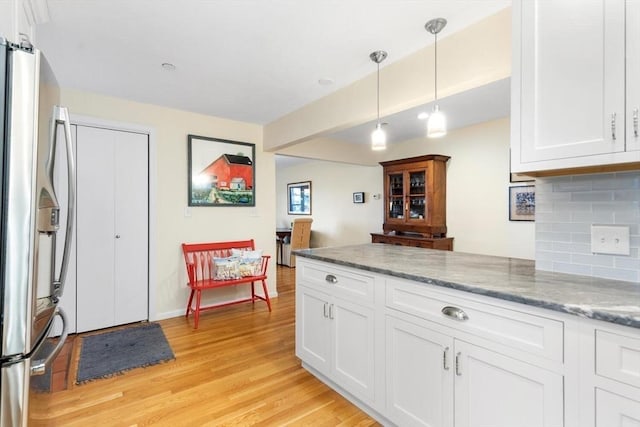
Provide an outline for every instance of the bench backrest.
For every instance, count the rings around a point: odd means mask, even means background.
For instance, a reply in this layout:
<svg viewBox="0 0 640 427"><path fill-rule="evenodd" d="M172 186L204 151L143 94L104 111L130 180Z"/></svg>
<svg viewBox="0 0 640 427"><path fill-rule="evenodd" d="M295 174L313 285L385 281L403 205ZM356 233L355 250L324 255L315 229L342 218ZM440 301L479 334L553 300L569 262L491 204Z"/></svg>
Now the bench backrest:
<svg viewBox="0 0 640 427"><path fill-rule="evenodd" d="M231 249L251 250L255 250L254 240L221 242L201 243L189 244L183 243L182 248L189 280L192 284L200 280L211 279L214 275L212 258L223 258L231 256Z"/></svg>

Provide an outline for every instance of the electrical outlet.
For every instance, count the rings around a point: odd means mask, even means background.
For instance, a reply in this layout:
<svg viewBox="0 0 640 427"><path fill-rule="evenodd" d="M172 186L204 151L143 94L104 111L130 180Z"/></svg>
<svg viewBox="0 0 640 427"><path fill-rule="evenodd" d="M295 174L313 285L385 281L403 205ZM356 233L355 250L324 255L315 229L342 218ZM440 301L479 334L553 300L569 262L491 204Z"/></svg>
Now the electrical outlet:
<svg viewBox="0 0 640 427"><path fill-rule="evenodd" d="M187 206L186 208L185 206L184 212L184 216L186 217L190 217L192 216L191 211L191 207Z"/></svg>
<svg viewBox="0 0 640 427"><path fill-rule="evenodd" d="M618 255L630 255L630 234L628 226L606 225L591 225L591 251L594 253Z"/></svg>

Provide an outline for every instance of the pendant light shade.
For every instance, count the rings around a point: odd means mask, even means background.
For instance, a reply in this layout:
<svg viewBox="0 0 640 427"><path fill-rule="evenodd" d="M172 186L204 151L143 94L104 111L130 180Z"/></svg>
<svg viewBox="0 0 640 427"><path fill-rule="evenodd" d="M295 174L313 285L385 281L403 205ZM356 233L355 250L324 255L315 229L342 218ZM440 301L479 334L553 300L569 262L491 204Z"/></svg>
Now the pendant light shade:
<svg viewBox="0 0 640 427"><path fill-rule="evenodd" d="M386 134L382 128L381 123L377 123L375 130L371 133L371 149L377 151L386 149Z"/></svg>
<svg viewBox="0 0 640 427"><path fill-rule="evenodd" d="M439 106L435 104L432 114L428 117L427 126L427 137L432 138L442 137L442 136L446 135L447 130L446 127L446 116L439 110Z"/></svg>
<svg viewBox="0 0 640 427"><path fill-rule="evenodd" d="M377 122L375 130L371 133L371 149L377 151L386 149L386 134L382 127L380 120L380 80L380 64L387 56L387 52L383 51L375 51L370 54L370 59L377 64Z"/></svg>
<svg viewBox="0 0 640 427"><path fill-rule="evenodd" d="M437 89L437 34L446 26L447 22L445 18L437 18L427 22L425 25L425 29L435 37L434 50L434 67L435 103L432 114L429 117L427 123L427 137L433 138L445 136L447 131L446 126L446 118L440 109L438 104Z"/></svg>

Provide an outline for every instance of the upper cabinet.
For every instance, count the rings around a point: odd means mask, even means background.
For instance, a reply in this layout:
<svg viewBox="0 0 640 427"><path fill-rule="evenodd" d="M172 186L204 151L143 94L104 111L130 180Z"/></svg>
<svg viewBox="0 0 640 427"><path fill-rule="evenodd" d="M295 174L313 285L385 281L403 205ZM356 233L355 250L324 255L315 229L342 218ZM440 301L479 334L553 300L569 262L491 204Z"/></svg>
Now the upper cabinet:
<svg viewBox="0 0 640 427"><path fill-rule="evenodd" d="M611 170L640 168L640 141L634 128L637 124L637 110L640 103L640 83L636 81L640 72L640 3L627 1L621 0L589 0L578 3L571 0L513 0L513 46L511 136L512 172L543 172L569 170L589 172L605 166Z"/></svg>
<svg viewBox="0 0 640 427"><path fill-rule="evenodd" d="M627 150L640 153L640 48L640 1L626 1L626 41L627 69L626 92L627 96L626 121L627 121L626 132Z"/></svg>
<svg viewBox="0 0 640 427"><path fill-rule="evenodd" d="M379 163L384 167L385 221L383 227L385 233L392 231L401 233L405 232L418 233L425 237L445 237L447 232L446 223L446 163L450 157L439 155L427 155L410 158L383 162Z"/></svg>

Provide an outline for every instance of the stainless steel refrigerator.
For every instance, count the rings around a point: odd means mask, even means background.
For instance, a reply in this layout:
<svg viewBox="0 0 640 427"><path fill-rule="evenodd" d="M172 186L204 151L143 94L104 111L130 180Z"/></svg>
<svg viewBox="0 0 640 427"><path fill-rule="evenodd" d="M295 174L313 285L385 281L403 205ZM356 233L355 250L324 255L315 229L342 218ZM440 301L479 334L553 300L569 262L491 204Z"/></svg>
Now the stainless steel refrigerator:
<svg viewBox="0 0 640 427"><path fill-rule="evenodd" d="M29 388L31 376L44 374L66 340L65 315L57 305L63 291L69 256L74 214L75 183L68 111L59 105L59 90L54 76L43 55L28 43L13 44L0 36L0 150L2 157L0 164L0 303L1 363L0 386L0 427L26 425L28 421ZM49 335L56 317L60 317L64 326L53 351L37 360L33 358ZM54 168L64 166L67 170L69 187L61 207L52 183ZM55 154L58 143L66 146L66 158L56 164ZM56 253L56 247L62 247L61 253ZM55 239L65 239L63 245ZM61 225L60 217L66 218Z"/></svg>

